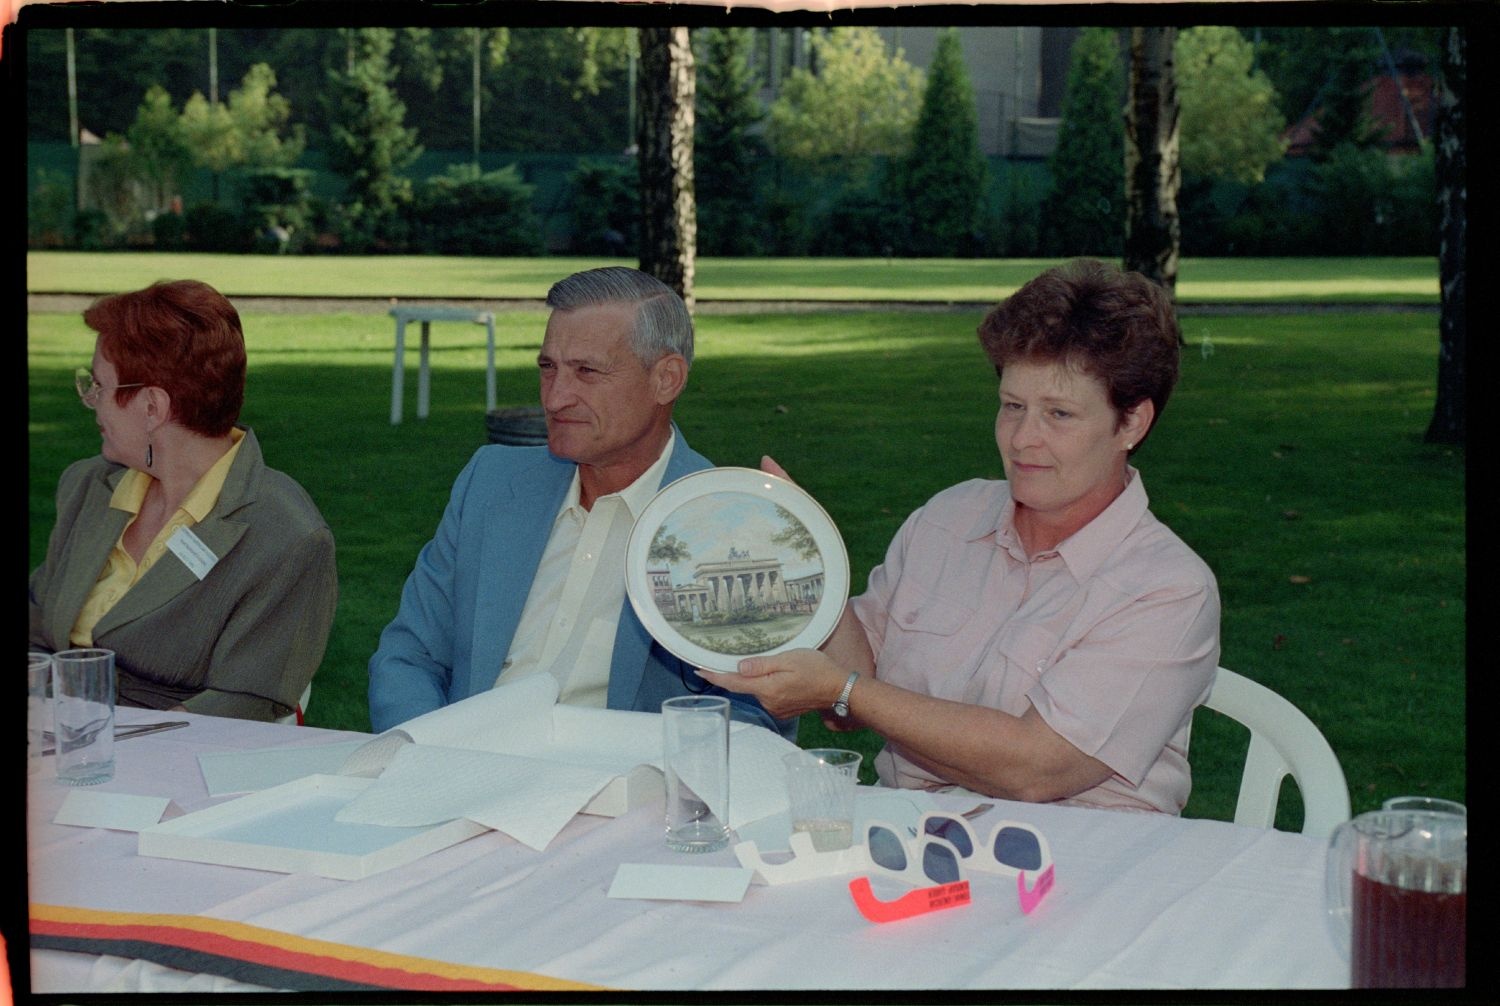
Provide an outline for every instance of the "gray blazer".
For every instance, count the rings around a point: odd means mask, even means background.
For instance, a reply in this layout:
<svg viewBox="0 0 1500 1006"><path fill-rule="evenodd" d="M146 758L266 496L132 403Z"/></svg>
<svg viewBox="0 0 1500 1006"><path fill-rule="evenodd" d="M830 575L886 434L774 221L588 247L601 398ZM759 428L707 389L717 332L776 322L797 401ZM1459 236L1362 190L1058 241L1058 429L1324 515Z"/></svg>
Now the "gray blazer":
<svg viewBox="0 0 1500 1006"><path fill-rule="evenodd" d="M170 550L97 622L94 645L115 650L119 704L163 709L182 703L191 712L267 721L290 713L321 662L334 615L338 592L333 535L306 491L288 475L267 467L253 432L247 430L215 507L192 531L220 558L201 582ZM43 563L29 580L29 645L34 650L55 651L68 648L70 630L130 516L108 505L127 469L97 456L71 464L59 480L56 521Z"/></svg>

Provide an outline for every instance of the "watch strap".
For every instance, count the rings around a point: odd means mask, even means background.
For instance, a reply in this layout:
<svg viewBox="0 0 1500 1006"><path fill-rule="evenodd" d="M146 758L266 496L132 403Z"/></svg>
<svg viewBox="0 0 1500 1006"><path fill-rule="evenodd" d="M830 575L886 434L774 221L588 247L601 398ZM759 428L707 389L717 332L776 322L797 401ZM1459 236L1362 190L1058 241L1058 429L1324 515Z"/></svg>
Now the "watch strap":
<svg viewBox="0 0 1500 1006"><path fill-rule="evenodd" d="M833 711L839 718L846 718L849 714L848 702L854 686L861 675L857 672L851 672L845 683L841 693L832 706Z"/></svg>

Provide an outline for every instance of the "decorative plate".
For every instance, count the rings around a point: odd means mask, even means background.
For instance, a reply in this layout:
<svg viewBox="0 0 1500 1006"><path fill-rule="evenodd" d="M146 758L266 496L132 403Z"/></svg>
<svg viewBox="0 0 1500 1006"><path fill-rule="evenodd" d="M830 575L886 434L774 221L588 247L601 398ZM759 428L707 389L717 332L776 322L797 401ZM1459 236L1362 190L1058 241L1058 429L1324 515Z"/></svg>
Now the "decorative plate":
<svg viewBox="0 0 1500 1006"><path fill-rule="evenodd" d="M845 546L833 521L815 500L792 482L754 469L723 467L690 474L661 489L634 524L626 552L626 592L636 613L652 636L671 653L693 666L733 673L742 657L820 646L837 626L847 600L850 574Z"/></svg>

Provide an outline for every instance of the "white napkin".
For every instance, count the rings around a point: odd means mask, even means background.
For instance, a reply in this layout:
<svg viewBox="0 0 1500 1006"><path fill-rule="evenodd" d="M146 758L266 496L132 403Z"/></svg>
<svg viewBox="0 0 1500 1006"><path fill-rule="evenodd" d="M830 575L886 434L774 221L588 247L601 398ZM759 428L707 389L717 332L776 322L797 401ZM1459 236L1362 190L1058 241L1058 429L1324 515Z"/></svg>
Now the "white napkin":
<svg viewBox="0 0 1500 1006"><path fill-rule="evenodd" d="M558 685L550 675L535 675L414 718L370 741L347 758L341 773L377 776L375 783L339 813L338 820L395 825L431 824L457 817L472 819L540 850L607 785L642 765L662 770L662 727L660 714L557 705ZM732 723L730 751L731 779L729 823L732 828L787 807L782 755L797 748L778 734L751 724Z"/></svg>
<svg viewBox="0 0 1500 1006"><path fill-rule="evenodd" d="M431 825L462 817L501 831L537 850L542 850L569 820L618 774L614 770L575 766L514 755L414 744L403 746L375 782L336 815L338 821L399 826Z"/></svg>

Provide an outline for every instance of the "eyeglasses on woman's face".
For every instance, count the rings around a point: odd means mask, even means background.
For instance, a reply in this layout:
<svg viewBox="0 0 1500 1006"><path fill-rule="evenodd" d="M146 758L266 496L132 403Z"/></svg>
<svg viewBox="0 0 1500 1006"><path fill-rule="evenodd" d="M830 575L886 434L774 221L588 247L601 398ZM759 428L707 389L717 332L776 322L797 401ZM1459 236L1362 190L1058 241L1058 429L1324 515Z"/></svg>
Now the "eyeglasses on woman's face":
<svg viewBox="0 0 1500 1006"><path fill-rule="evenodd" d="M88 408L92 409L96 407L100 395L104 390L116 391L127 388L147 386L143 382L119 384L107 389L98 383L90 367L78 367L74 374L75 388L83 404Z"/></svg>

